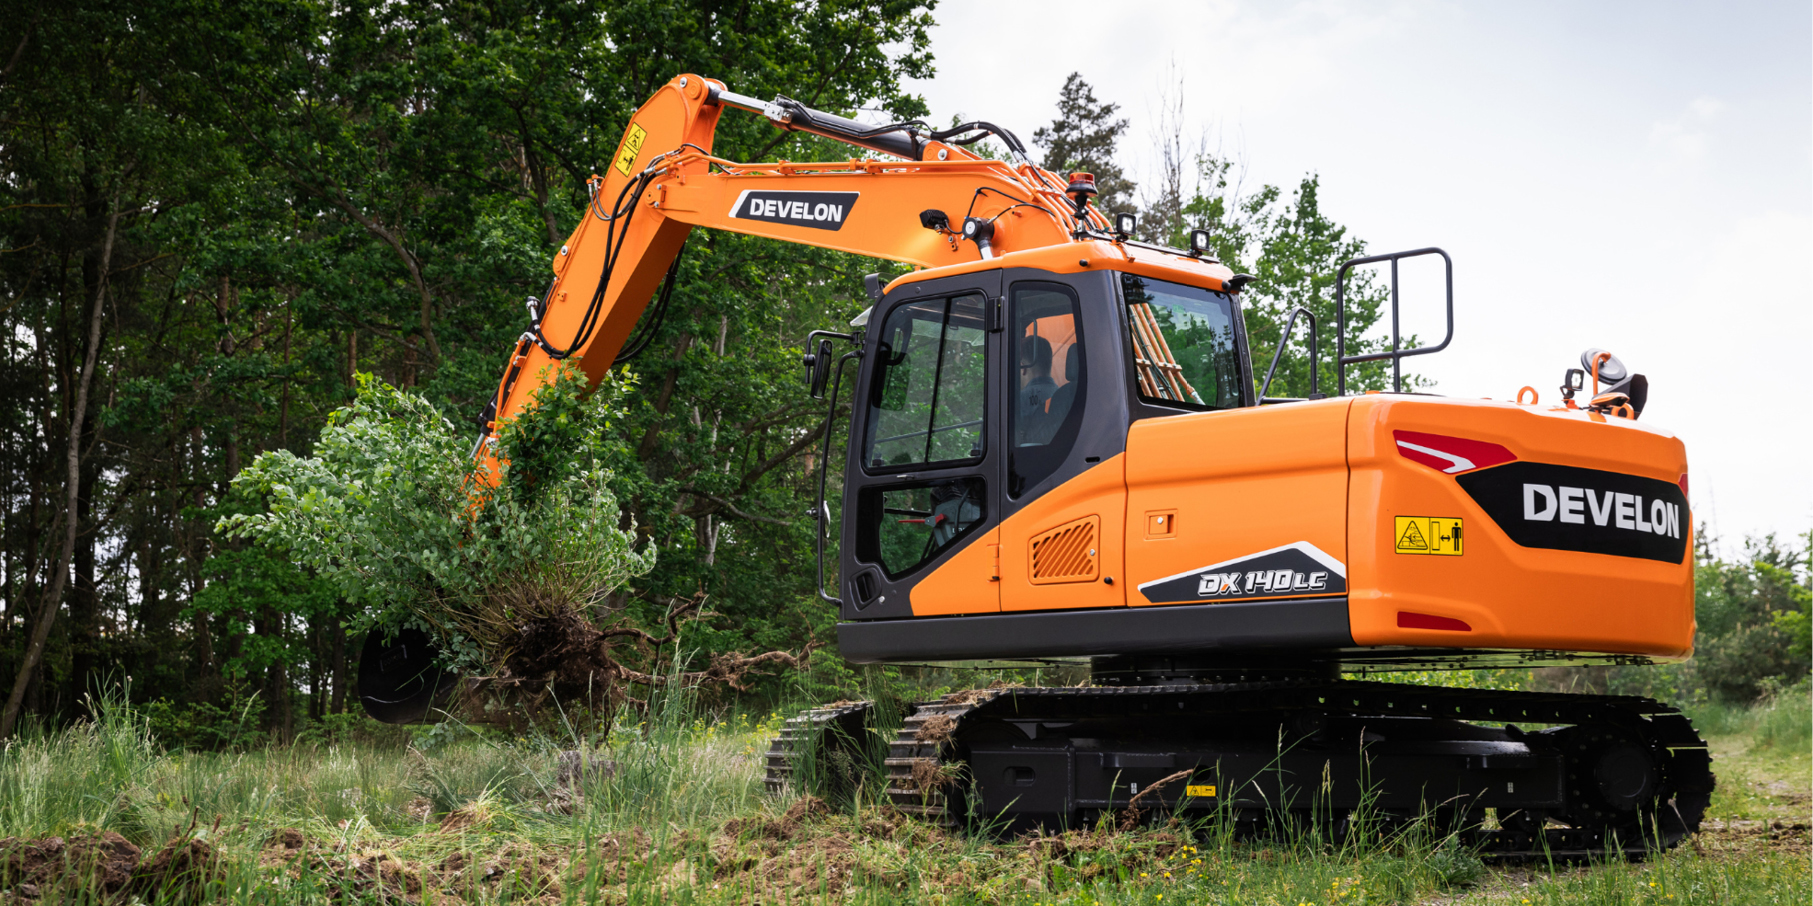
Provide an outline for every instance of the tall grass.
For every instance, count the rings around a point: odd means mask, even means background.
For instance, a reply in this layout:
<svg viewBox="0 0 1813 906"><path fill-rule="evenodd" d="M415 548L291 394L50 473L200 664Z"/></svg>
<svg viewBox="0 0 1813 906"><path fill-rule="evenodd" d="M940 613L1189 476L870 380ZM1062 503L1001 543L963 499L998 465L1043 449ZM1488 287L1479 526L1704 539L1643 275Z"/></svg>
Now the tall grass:
<svg viewBox="0 0 1813 906"><path fill-rule="evenodd" d="M1813 683L1803 680L1797 684L1778 691L1761 702L1751 705L1736 704L1714 701L1689 708L1689 713L1701 733L1710 736L1749 735L1755 746L1803 752L1813 748Z"/></svg>
<svg viewBox="0 0 1813 906"><path fill-rule="evenodd" d="M1764 708L1756 723L1757 745L1804 753L1813 748L1813 693L1813 684L1804 682L1779 694Z"/></svg>
<svg viewBox="0 0 1813 906"><path fill-rule="evenodd" d="M506 742L456 728L451 742L426 751L354 744L275 747L241 753L184 753L161 749L142 718L116 697L94 703L94 722L19 737L0 750L0 837L36 838L110 829L147 848L184 832L202 836L226 855L226 870L202 900L223 903L397 902L410 899L372 879L416 870L457 900L490 903L701 903L791 902L1053 904L1169 906L1173 903L1411 903L1441 896L1496 903L1686 903L1807 902L1811 894L1804 857L1709 858L1684 849L1645 864L1537 871L1510 892L1438 821L1353 821L1336 834L1326 826L1291 826L1259 841L1238 835L1226 816L1121 834L1109 823L1040 842L955 835L905 819L886 807L873 769L846 811L796 820L782 815L797 802L761 792L762 754L783 714L703 715L691 694L675 687L652 696L649 706L600 739L580 733ZM1772 709L1729 718L1729 726L1782 746L1807 737L1806 720L1783 695ZM274 864L262 847L279 828L300 829L312 857ZM561 786L559 752L575 749L614 769L586 773L573 791Z"/></svg>

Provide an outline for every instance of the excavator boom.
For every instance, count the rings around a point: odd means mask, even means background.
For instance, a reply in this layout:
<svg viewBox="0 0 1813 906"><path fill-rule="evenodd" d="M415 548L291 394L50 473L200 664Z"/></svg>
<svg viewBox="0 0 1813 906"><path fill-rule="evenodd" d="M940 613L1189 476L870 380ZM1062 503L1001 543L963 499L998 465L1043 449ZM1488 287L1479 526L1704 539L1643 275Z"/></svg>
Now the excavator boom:
<svg viewBox="0 0 1813 906"><path fill-rule="evenodd" d="M1016 165L987 159L911 126L877 129L784 100L764 102L727 92L718 82L685 74L667 83L634 114L606 174L592 177L588 209L553 261L554 280L544 298L531 303L533 327L520 341L483 421L487 434L527 404L540 376L552 362L573 358L595 383L608 371L693 228L706 227L937 268L984 260L1004 253L1076 241L1079 229L1103 231L1109 224L1093 207L1079 212L1065 182L1027 161L1012 133L998 132L1021 161ZM727 105L762 112L779 126L841 140L858 147L906 159L863 157L831 162L743 164L711 154L717 120ZM970 134L995 129L988 124L973 124Z"/></svg>

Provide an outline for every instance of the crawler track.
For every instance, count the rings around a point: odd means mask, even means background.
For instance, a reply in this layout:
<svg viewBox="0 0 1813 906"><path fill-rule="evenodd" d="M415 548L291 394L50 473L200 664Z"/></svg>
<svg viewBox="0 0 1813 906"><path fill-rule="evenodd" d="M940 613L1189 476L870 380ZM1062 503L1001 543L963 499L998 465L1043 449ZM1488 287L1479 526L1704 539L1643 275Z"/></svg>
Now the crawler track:
<svg viewBox="0 0 1813 906"><path fill-rule="evenodd" d="M1705 744L1677 709L1645 698L1449 689L1357 681L1283 681L1202 685L975 690L918 706L895 737L887 754L888 795L898 809L950 828L983 816L1008 829L1092 821L1106 812L1122 813L1135 791L1181 769L1218 780L1221 799L1201 801L1184 796L1185 782L1148 792L1139 804L1149 817L1181 809L1227 809L1248 825L1262 824L1277 802L1314 800L1317 792L1293 777L1322 777L1324 801L1294 812L1339 820L1355 811L1338 790L1343 775L1388 793L1374 802L1387 817L1442 807L1480 851L1495 858L1583 858L1619 853L1634 857L1674 846L1697 829L1715 784ZM786 761L811 729L862 719L858 705L802 714L769 751L770 789L785 782ZM1005 780L998 766L1023 762L1038 769L1007 767L1025 777L1070 774L1047 792L1030 780ZM1486 805L1505 816L1494 830L1480 825ZM1255 748L1270 735L1269 767L1259 768ZM1442 782L1469 794L1431 795L1426 786ZM1091 785L1091 772L1113 776Z"/></svg>
<svg viewBox="0 0 1813 906"><path fill-rule="evenodd" d="M843 747L845 743L862 738L866 720L872 708L869 702L849 702L810 710L788 719L766 753L765 787L770 794L778 794L795 781L795 772L802 767L822 764L830 760L819 755Z"/></svg>

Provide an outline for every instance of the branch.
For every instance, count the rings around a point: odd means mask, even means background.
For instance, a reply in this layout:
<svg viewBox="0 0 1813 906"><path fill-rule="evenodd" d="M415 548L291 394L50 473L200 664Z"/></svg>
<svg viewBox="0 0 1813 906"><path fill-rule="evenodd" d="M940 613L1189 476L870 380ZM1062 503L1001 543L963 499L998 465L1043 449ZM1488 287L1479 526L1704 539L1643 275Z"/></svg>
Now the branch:
<svg viewBox="0 0 1813 906"><path fill-rule="evenodd" d="M1188 777L1195 769L1185 769L1167 776L1145 787L1129 800L1127 808L1123 811L1118 829L1123 832L1131 831L1137 824L1141 813L1139 802L1150 794L1155 793L1174 781Z"/></svg>
<svg viewBox="0 0 1813 906"><path fill-rule="evenodd" d="M691 599L683 599L644 592L637 594L639 598L663 605L667 610L665 621L668 631L668 636L657 638L642 630L632 627L618 627L600 631L600 638L623 637L633 637L647 644L658 646L669 643L678 637L678 625L682 619L699 612L708 597L702 590Z"/></svg>
<svg viewBox="0 0 1813 906"><path fill-rule="evenodd" d="M783 651L772 651L759 655L748 657L733 653L714 656L708 669L663 676L644 673L620 667L624 681L652 686L676 683L689 686L710 682L720 683L740 692L746 692L750 690L743 682L751 669L766 664L780 664L797 670L805 667L815 645L809 645L801 654L796 655Z"/></svg>
<svg viewBox="0 0 1813 906"><path fill-rule="evenodd" d="M335 186L336 192L332 195L304 183L305 190L311 191L341 210L367 230L387 243L404 263L420 297L420 310L421 328L430 353L436 361L441 361L442 355L431 326L432 294L427 286L416 257L406 249L400 238L375 220L360 213L345 196L344 191Z"/></svg>
<svg viewBox="0 0 1813 906"><path fill-rule="evenodd" d="M690 486L682 486L678 489L685 493L691 494L717 504L719 511L727 512L731 515L745 520L783 526L790 524L783 520L744 512L729 501L721 497ZM688 515L709 515L705 513L691 513Z"/></svg>
<svg viewBox="0 0 1813 906"><path fill-rule="evenodd" d="M0 70L0 84L4 84L20 61L37 23L37 16L35 13L32 22L28 24L22 37L5 68Z"/></svg>
<svg viewBox="0 0 1813 906"><path fill-rule="evenodd" d="M752 434L789 421L799 414L813 411L816 407L809 404L792 404L782 408L754 418L737 426L738 432L745 435Z"/></svg>
<svg viewBox="0 0 1813 906"><path fill-rule="evenodd" d="M757 465L754 470L744 474L740 486L746 489L757 479L788 461L816 443L825 429L826 422L820 422L817 426L774 456ZM848 411L841 405L833 415L833 419L840 417Z"/></svg>

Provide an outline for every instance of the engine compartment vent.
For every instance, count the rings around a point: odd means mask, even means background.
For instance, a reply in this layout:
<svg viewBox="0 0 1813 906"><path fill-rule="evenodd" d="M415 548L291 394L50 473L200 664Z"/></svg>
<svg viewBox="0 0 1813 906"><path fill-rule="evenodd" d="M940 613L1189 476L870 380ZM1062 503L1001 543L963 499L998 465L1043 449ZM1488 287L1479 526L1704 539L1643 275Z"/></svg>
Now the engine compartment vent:
<svg viewBox="0 0 1813 906"><path fill-rule="evenodd" d="M1030 583L1036 585L1095 581L1099 575L1099 516L1092 515L1065 524L1033 537L1030 542Z"/></svg>

